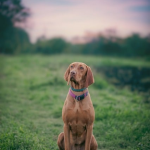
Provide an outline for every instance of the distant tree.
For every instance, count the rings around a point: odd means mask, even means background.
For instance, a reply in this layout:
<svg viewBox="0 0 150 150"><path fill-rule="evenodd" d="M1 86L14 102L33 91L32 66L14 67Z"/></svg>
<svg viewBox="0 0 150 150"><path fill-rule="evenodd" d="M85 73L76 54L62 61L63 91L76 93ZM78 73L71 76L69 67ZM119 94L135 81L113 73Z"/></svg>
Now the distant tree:
<svg viewBox="0 0 150 150"><path fill-rule="evenodd" d="M110 36L110 38L107 34L107 37L103 36L101 36L95 40L92 41L87 43L82 46L81 53L85 54L102 55L114 56L129 57L145 56L149 56L150 54L150 36L144 37L142 37L138 34L132 34L132 35L125 38L119 38L114 36Z"/></svg>
<svg viewBox="0 0 150 150"><path fill-rule="evenodd" d="M24 22L29 15L29 9L25 8L21 3L21 0L0 0L0 21L2 21L0 25L0 31L3 32L9 27L14 25L15 23L20 22Z"/></svg>
<svg viewBox="0 0 150 150"><path fill-rule="evenodd" d="M9 28L7 32L5 32L5 41L3 42L3 46L5 51L1 51L2 53L9 54L13 54L24 53L29 52L29 49L31 45L30 43L28 34L22 29L21 28L17 28L13 27L15 28Z"/></svg>
<svg viewBox="0 0 150 150"><path fill-rule="evenodd" d="M103 36L101 36L95 40L92 41L88 43L86 43L82 51L83 53L87 54L102 55L119 55L121 53L121 49L119 44L118 41L119 41L116 37L115 42L113 37L113 39L111 38L107 38Z"/></svg>
<svg viewBox="0 0 150 150"><path fill-rule="evenodd" d="M29 15L29 9L25 8L21 3L21 0L0 0L0 52L3 53L13 53L17 47L14 46L12 40L17 42L18 39L19 41L20 35L21 33L22 35L23 36L27 34L24 30L18 29L14 27L16 23L20 22L24 22ZM23 32L26 34L22 34ZM24 38L25 40L25 37Z"/></svg>
<svg viewBox="0 0 150 150"><path fill-rule="evenodd" d="M50 39L52 40L48 41L48 44L50 49L50 53L56 54L57 53L62 53L65 49L67 46L67 45L66 41L61 38L53 38L55 39Z"/></svg>
<svg viewBox="0 0 150 150"><path fill-rule="evenodd" d="M138 34L134 34L124 39L124 41L123 45L122 45L125 52L125 55L128 56L139 56L150 55L150 48L149 50L150 44L150 40L149 42L147 38L143 38Z"/></svg>
<svg viewBox="0 0 150 150"><path fill-rule="evenodd" d="M34 51L38 53L49 54L56 54L64 52L67 48L69 44L64 40L61 38L57 38L46 40L42 38L39 38L36 43L35 46L36 50Z"/></svg>

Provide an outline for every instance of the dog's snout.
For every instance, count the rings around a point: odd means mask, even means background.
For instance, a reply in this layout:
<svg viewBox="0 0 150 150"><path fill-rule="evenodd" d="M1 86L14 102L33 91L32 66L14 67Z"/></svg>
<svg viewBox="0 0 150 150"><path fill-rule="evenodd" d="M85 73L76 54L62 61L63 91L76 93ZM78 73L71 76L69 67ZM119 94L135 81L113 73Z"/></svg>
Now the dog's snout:
<svg viewBox="0 0 150 150"><path fill-rule="evenodd" d="M75 71L71 71L71 75L75 75L77 73Z"/></svg>

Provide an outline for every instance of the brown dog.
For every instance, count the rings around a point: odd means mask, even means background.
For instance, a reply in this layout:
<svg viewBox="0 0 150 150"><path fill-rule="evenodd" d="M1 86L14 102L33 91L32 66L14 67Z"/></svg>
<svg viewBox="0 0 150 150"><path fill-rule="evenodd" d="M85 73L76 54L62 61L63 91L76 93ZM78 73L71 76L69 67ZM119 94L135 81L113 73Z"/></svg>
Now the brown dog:
<svg viewBox="0 0 150 150"><path fill-rule="evenodd" d="M98 146L95 138L92 132L93 132L93 123L95 118L95 114L92 102L87 87L93 83L94 81L93 75L91 69L86 64L78 62L73 62L75 63L70 64L68 68L65 73L64 77L67 82L71 84L71 88L70 88L63 107L62 114L62 118L64 122L64 132L60 133L58 137L57 143L60 150L96 150Z"/></svg>

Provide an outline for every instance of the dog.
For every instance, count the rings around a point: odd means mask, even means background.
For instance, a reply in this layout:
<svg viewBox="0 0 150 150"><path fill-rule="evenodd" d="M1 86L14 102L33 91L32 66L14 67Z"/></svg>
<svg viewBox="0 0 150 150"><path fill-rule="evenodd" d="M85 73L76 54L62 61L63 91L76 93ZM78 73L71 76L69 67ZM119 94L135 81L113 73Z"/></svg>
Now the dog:
<svg viewBox="0 0 150 150"><path fill-rule="evenodd" d="M64 132L60 133L58 137L57 143L59 148L59 150L97 150L98 145L96 140L93 134L93 123L95 118L95 114L92 102L88 90L88 86L94 83L94 80L92 72L90 67L85 64L81 62L74 62L70 64L65 73L64 78L71 86L67 95L62 111L62 117L64 124Z"/></svg>

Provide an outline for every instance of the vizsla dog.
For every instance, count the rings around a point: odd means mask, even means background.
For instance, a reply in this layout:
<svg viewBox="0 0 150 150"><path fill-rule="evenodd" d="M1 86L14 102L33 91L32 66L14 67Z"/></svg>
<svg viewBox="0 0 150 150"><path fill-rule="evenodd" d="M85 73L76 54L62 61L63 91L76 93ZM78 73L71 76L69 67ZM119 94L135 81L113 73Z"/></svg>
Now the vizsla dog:
<svg viewBox="0 0 150 150"><path fill-rule="evenodd" d="M98 146L95 138L93 134L93 123L95 118L95 114L92 102L88 90L88 86L92 84L94 81L93 75L91 69L86 64L79 62L75 62L71 64L70 64L68 68L65 73L64 77L68 84L70 83L71 86L68 93L65 101L64 104L62 112L62 117L64 124L64 132L60 133L58 137L57 143L60 150L96 150Z"/></svg>

